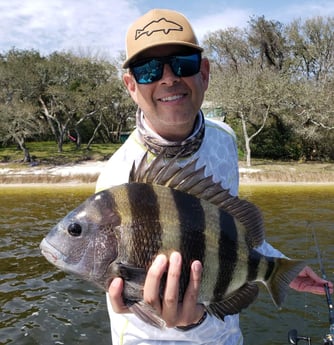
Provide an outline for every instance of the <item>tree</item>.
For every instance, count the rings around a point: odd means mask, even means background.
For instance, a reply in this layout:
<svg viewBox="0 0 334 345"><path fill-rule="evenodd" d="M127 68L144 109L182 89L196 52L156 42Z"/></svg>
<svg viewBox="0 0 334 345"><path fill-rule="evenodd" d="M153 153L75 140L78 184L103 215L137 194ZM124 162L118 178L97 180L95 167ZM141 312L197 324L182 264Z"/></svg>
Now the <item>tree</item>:
<svg viewBox="0 0 334 345"><path fill-rule="evenodd" d="M215 88L218 82L220 85L220 96L219 100L227 114L227 118L231 117L240 121L241 125L244 144L245 146L247 166L251 166L251 141L262 132L265 126L269 117L281 111L283 107L289 106L289 82L287 78L269 69L263 70L255 66L239 66L239 73L235 73L233 69L226 69L224 73L214 75L211 87Z"/></svg>
<svg viewBox="0 0 334 345"><path fill-rule="evenodd" d="M247 35L240 30L221 30L208 36L205 42L205 46L212 63L211 82L207 96L207 100L215 103L217 107L221 107L227 114L227 118L231 117L240 120L245 148L247 165L251 166L251 141L261 133L270 115L279 113L281 107L285 107L289 104L288 99L287 87L289 80L281 71L284 56L281 38L278 42L273 38L280 37L280 31L277 30L278 24L266 25L264 18L260 18L258 23L252 21L253 35ZM264 57L271 63L264 63Z"/></svg>
<svg viewBox="0 0 334 345"><path fill-rule="evenodd" d="M0 130L2 143L15 142L22 151L24 155L23 161L30 162L31 159L29 151L26 145L26 140L33 138L44 131L43 125L41 119L37 116L38 112L37 104L34 100L39 91L40 82L35 68L44 60L36 51L20 51L13 49L6 54L0 57L0 113L1 125Z"/></svg>
<svg viewBox="0 0 334 345"><path fill-rule="evenodd" d="M54 53L49 58L45 66L45 86L44 91L38 98L43 114L46 119L55 138L58 146L58 151L61 152L63 143L71 128L73 128L77 134L78 142L80 138L80 125L89 118L98 117L101 113L110 108L110 104L111 100L105 97L105 93L106 87L112 95L113 84L118 78L114 67L107 63L97 62L91 61L85 58L80 58L67 54Z"/></svg>
<svg viewBox="0 0 334 345"><path fill-rule="evenodd" d="M299 20L293 21L286 29L286 34L289 44L293 61L292 68L294 73L300 78L305 78L308 80L325 81L329 79L333 79L334 67L334 18L332 17L325 18L321 17L316 17L307 20L303 23Z"/></svg>
<svg viewBox="0 0 334 345"><path fill-rule="evenodd" d="M307 20L303 23L299 20L294 21L288 26L286 31L289 42L291 54L294 58L290 68L294 77L293 81L295 85L296 105L296 112L288 119L295 129L296 134L300 136L304 143L305 147L304 155L306 159L311 159L318 158L325 153L332 154L325 142L324 138L333 136L334 126L334 106L333 102L334 96L334 18L315 17Z"/></svg>
<svg viewBox="0 0 334 345"><path fill-rule="evenodd" d="M258 53L262 67L272 67L278 71L282 69L283 67L285 56L286 51L285 46L285 39L283 33L283 26L279 21L266 20L263 16L256 18L252 18L250 21L250 28L248 36L248 40L250 45L258 50Z"/></svg>
<svg viewBox="0 0 334 345"><path fill-rule="evenodd" d="M26 144L26 138L32 138L35 134L40 125L36 125L36 119L35 115L37 110L36 107L30 104L20 104L17 102L12 102L9 104L0 104L0 117L3 122L0 130L2 141L5 144L9 142L14 141L18 146L23 153L24 156L23 161L26 162L31 162L31 158L29 150Z"/></svg>

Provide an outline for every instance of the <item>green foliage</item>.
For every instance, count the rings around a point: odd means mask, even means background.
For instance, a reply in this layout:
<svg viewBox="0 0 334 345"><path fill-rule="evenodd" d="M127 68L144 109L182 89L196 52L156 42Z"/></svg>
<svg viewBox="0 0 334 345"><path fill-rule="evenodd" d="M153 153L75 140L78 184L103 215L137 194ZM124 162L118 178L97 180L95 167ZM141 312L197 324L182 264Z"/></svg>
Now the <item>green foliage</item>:
<svg viewBox="0 0 334 345"><path fill-rule="evenodd" d="M279 160L299 160L302 154L302 144L298 141L298 137L296 137L292 128L283 123L277 118L276 121L272 121L271 124L266 127L261 135L261 136L256 137L252 143L252 153L254 158L261 158Z"/></svg>
<svg viewBox="0 0 334 345"><path fill-rule="evenodd" d="M111 157L112 154L119 148L121 144L92 144L90 151L84 148L78 149L76 148L75 144L68 142L64 144L63 151L59 153L54 142L47 141L49 142L28 142L27 145L30 151L33 162L40 164L55 164L59 165L66 164L75 163L88 160L105 160ZM14 144L9 146L0 148L0 162L22 162L21 152Z"/></svg>
<svg viewBox="0 0 334 345"><path fill-rule="evenodd" d="M232 124L250 166L250 156L302 160L316 159L329 160L333 159L334 113L334 18L317 17L304 21L295 21L287 25L262 17L250 19L249 27L243 30L234 28L214 32L207 35L204 46L211 63L211 82L206 97L207 102L226 112L228 122Z"/></svg>
<svg viewBox="0 0 334 345"><path fill-rule="evenodd" d="M36 51L22 51L13 49L0 57L0 143L4 145L16 143L24 153L26 162L30 160L30 154L25 142L32 140L44 139L55 140L57 152L62 152L64 143L69 135L75 134L76 139L76 148L80 149L82 143L87 149L95 142L117 142L121 132L126 131L132 128L131 120L134 116L135 110L133 103L128 102L129 97L118 74L118 69L111 63L104 61L98 61L65 53L54 53L42 59ZM117 131L118 135L114 136L110 133Z"/></svg>
<svg viewBox="0 0 334 345"><path fill-rule="evenodd" d="M219 109L226 115L226 120L236 132L239 143L240 156L246 156L247 164L251 157L303 160L334 160L334 17L316 17L302 21L296 20L287 25L261 17L251 18L246 29L232 28L209 33L203 43L211 65L211 82L205 99L213 109ZM126 91L121 78L119 66L123 56L113 62L66 53L55 52L43 58L37 51L12 49L0 56L0 143L5 151L10 147L14 152L4 152L1 160L16 159L28 161L35 156L39 159L48 161L47 155L34 151L31 141L48 141L55 151L50 156L56 156L58 161L67 160L71 154L78 159L89 159L97 144L119 143L134 126L136 106ZM75 137L76 142L68 143L69 136ZM21 152L14 155L18 146Z"/></svg>

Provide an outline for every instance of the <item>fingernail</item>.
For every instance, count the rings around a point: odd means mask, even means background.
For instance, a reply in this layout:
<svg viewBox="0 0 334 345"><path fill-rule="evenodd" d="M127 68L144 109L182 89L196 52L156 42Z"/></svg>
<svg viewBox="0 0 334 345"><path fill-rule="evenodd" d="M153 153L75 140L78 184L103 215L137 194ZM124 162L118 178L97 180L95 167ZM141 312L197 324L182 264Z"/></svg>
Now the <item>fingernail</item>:
<svg viewBox="0 0 334 345"><path fill-rule="evenodd" d="M153 265L158 266L156 267L160 267L164 265L165 265L166 261L166 259L164 255L160 254L155 258L155 259L153 263Z"/></svg>
<svg viewBox="0 0 334 345"><path fill-rule="evenodd" d="M193 266L194 271L197 272L201 272L202 270L202 266L200 262L198 261L194 261Z"/></svg>
<svg viewBox="0 0 334 345"><path fill-rule="evenodd" d="M119 278L115 278L111 281L110 286L110 287L117 288L122 284L122 280Z"/></svg>
<svg viewBox="0 0 334 345"><path fill-rule="evenodd" d="M170 262L174 264L180 264L181 260L181 255L179 253L175 252L173 252L170 256Z"/></svg>

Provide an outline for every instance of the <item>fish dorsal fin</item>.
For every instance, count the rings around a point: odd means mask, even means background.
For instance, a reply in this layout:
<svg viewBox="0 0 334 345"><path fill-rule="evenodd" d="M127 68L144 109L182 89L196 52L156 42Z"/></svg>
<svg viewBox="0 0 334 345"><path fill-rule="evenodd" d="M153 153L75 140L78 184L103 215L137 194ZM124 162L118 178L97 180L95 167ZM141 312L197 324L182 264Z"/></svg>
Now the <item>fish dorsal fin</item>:
<svg viewBox="0 0 334 345"><path fill-rule="evenodd" d="M156 184L172 188L192 195L200 199L205 200L227 212L237 219L244 225L247 230L246 239L248 245L253 248L262 244L264 237L264 229L262 215L259 209L253 204L247 201L231 195L228 189L224 189L221 184L213 181L212 175L208 176L205 175L205 166L196 169L197 159L192 160L182 167L177 162L178 156L176 156L166 162L165 157L163 152L154 159L149 162L148 157L147 151L137 167L133 164L130 174L129 182Z"/></svg>

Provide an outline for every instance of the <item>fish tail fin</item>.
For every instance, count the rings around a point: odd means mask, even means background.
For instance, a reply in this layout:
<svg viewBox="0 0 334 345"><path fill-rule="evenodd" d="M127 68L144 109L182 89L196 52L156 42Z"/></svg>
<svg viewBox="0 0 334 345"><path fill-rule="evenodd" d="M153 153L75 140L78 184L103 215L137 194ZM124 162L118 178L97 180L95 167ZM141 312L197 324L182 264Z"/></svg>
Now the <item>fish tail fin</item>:
<svg viewBox="0 0 334 345"><path fill-rule="evenodd" d="M305 266L307 264L303 261L299 260L294 260L283 258L276 258L275 261L275 269L273 273L265 283L275 305L280 309L283 302L284 302L289 286L291 282Z"/></svg>

